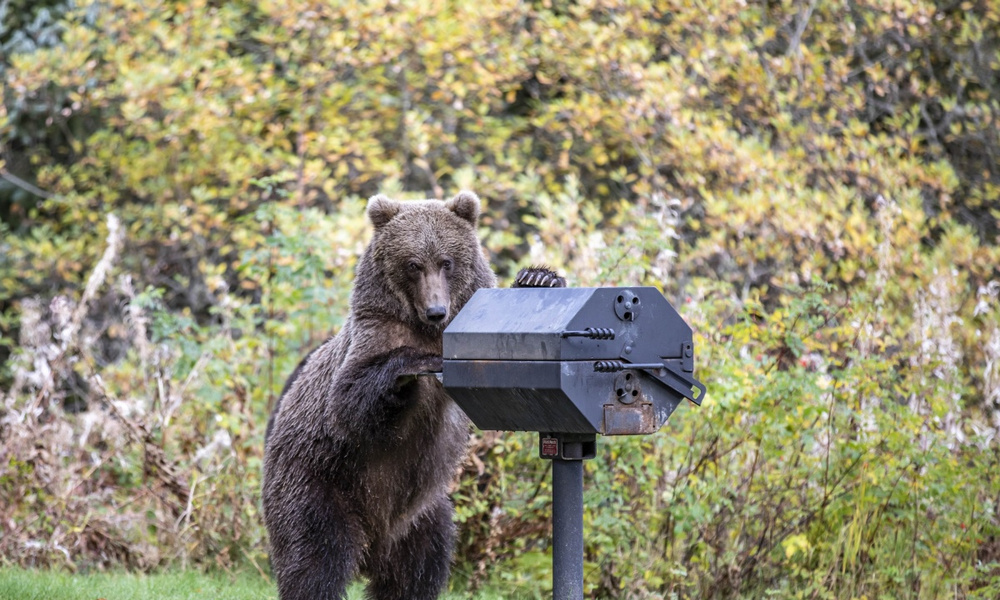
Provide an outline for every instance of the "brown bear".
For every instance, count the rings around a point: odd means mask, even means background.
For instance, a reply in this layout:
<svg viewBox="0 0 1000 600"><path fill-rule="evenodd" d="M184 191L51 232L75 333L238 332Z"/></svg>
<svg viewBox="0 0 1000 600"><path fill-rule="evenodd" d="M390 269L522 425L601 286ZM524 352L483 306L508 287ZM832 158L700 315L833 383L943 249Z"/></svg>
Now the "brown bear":
<svg viewBox="0 0 1000 600"><path fill-rule="evenodd" d="M368 596L378 600L436 598L448 579L455 529L448 489L467 445L469 421L434 377L416 377L418 373L441 370L442 330L478 288L494 287L496 279L485 258L475 229L481 205L476 194L464 191L450 200L398 202L379 195L370 199L366 210L375 232L357 267L349 314L340 333L309 354L292 374L267 427L262 493L264 520L270 537L271 561L281 600L341 599L350 581L360 573L368 578Z"/></svg>

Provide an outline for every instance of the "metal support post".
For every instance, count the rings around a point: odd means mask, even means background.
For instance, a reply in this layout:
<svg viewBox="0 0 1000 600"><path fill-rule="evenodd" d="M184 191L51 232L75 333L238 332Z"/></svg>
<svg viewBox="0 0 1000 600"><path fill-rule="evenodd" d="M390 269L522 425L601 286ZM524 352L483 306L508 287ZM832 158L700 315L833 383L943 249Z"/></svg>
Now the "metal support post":
<svg viewBox="0 0 1000 600"><path fill-rule="evenodd" d="M583 460L572 460L554 459L552 467L553 485L553 600L583 600Z"/></svg>
<svg viewBox="0 0 1000 600"><path fill-rule="evenodd" d="M596 435L590 434L540 433L540 457L552 460L553 508L553 600L583 600L583 552L583 461L596 455Z"/></svg>

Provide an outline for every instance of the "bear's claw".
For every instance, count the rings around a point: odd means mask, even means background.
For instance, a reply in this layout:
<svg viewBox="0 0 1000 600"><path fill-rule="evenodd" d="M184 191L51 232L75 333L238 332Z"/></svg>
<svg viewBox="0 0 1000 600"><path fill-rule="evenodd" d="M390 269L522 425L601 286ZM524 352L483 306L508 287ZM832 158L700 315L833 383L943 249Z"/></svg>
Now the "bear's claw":
<svg viewBox="0 0 1000 600"><path fill-rule="evenodd" d="M558 275L557 273L545 266L533 266L522 268L516 275L512 288L561 288L566 287L566 279Z"/></svg>

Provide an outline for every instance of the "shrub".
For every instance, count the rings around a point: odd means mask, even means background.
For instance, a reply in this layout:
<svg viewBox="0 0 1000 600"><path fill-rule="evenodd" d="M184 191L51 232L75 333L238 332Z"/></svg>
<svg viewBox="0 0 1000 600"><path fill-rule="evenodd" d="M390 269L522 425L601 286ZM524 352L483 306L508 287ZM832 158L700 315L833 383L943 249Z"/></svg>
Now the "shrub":
<svg viewBox="0 0 1000 600"><path fill-rule="evenodd" d="M659 436L601 440L601 455L588 465L587 579L591 595L601 597L994 597L1000 589L998 434L1000 430L1000 341L997 138L999 14L992 3L770 2L516 2L440 4L111 0L37 3L0 29L4 91L0 114L0 381L5 390L0 415L0 555L15 563L150 568L175 563L267 566L256 498L264 426L270 405L298 358L339 326L365 232L362 198L378 190L404 197L443 196L460 188L474 188L486 199L482 235L501 277L530 262L547 262L566 272L574 285L656 285L698 331L699 375L710 391L701 409L681 409ZM538 596L548 580L548 477L531 435L477 433L455 495L461 527L457 585L493 583L518 595ZM44 31L32 44L10 45L17 31Z"/></svg>

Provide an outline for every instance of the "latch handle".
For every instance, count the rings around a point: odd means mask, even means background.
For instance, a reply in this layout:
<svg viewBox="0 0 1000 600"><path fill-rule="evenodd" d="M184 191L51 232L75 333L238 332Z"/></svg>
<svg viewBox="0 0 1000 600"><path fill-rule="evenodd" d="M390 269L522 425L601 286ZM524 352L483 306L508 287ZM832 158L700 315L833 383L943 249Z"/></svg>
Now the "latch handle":
<svg viewBox="0 0 1000 600"><path fill-rule="evenodd" d="M707 391L705 386L673 365L671 360L665 360L659 363L630 363L619 360L603 360L594 362L594 372L616 372L627 369L634 369L650 371L649 374L671 389L700 406L702 399ZM698 393L694 394L691 389L697 389Z"/></svg>

